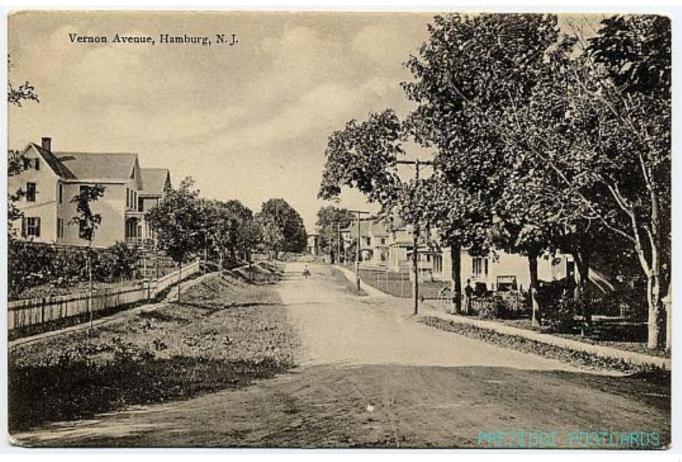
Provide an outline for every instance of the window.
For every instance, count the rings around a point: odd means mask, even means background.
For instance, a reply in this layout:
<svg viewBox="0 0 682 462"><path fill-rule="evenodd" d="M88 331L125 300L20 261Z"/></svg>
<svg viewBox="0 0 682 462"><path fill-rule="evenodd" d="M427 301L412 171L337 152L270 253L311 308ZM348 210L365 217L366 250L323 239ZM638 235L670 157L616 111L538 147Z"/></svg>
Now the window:
<svg viewBox="0 0 682 462"><path fill-rule="evenodd" d="M61 218L57 218L57 238L63 238L64 236L64 220Z"/></svg>
<svg viewBox="0 0 682 462"><path fill-rule="evenodd" d="M138 201L138 210L141 212L145 211L144 210L144 200L143 198L139 198Z"/></svg>
<svg viewBox="0 0 682 462"><path fill-rule="evenodd" d="M63 185L62 183L58 183L58 199L59 203L63 203Z"/></svg>
<svg viewBox="0 0 682 462"><path fill-rule="evenodd" d="M32 169L39 170L40 170L40 159L38 158L30 158L24 157L23 160L23 164L24 170Z"/></svg>
<svg viewBox="0 0 682 462"><path fill-rule="evenodd" d="M22 234L29 237L40 237L40 217L26 217L22 223L24 226L24 231Z"/></svg>
<svg viewBox="0 0 682 462"><path fill-rule="evenodd" d="M126 188L126 207L129 207L130 199L130 193L129 188Z"/></svg>
<svg viewBox="0 0 682 462"><path fill-rule="evenodd" d="M442 255L434 255L433 261L434 261L433 267L433 271L436 273L441 273L443 270L443 259Z"/></svg>
<svg viewBox="0 0 682 462"><path fill-rule="evenodd" d="M488 276L488 258L474 257L472 260L472 272L473 276L478 277L483 276L481 275Z"/></svg>
<svg viewBox="0 0 682 462"><path fill-rule="evenodd" d="M386 240L385 238L381 238L380 241L381 244L384 245L386 244Z"/></svg>
<svg viewBox="0 0 682 462"><path fill-rule="evenodd" d="M26 185L26 201L29 202L35 202L36 200L36 185L37 184L28 182Z"/></svg>

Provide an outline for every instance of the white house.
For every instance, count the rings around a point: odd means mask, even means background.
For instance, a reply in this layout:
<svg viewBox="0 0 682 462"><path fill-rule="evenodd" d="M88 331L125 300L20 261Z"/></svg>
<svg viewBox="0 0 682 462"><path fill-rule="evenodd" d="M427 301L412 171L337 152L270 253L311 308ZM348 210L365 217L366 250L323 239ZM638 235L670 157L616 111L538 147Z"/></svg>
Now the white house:
<svg viewBox="0 0 682 462"><path fill-rule="evenodd" d="M149 209L158 202L170 186L170 172L165 169L140 169L137 153L54 152L50 138L43 138L41 146L31 142L22 153L25 160L25 168L20 174L9 177L8 191L24 190L25 194L16 205L21 211L24 217L11 224L22 238L40 242L73 245L88 245L86 241L80 238L78 226L72 222L77 215L76 204L71 201L82 188L98 184L105 188L103 197L92 204L92 211L101 215L102 221L94 235L93 246L106 247L118 241L136 242L153 236L145 221L145 216Z"/></svg>

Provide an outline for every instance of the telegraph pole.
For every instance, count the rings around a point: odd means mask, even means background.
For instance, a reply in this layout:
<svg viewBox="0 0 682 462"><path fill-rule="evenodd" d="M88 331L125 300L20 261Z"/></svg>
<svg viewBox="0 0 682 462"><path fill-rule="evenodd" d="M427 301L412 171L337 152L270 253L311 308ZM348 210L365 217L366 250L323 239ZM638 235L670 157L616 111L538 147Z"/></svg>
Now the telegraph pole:
<svg viewBox="0 0 682 462"><path fill-rule="evenodd" d="M336 222L337 232L337 248L336 259L336 263L340 264L341 262L341 239L340 226L340 222Z"/></svg>
<svg viewBox="0 0 682 462"><path fill-rule="evenodd" d="M418 218L413 224L413 252L412 257L413 275L414 279L413 284L413 292L414 314L417 315L419 308L419 279L418 256L419 233L420 233ZM419 187L420 175L420 165L433 165L433 161L421 161L418 159L414 161L400 160L396 162L397 164L408 165L415 165L415 187Z"/></svg>
<svg viewBox="0 0 682 462"><path fill-rule="evenodd" d="M356 281L356 288L358 292L361 290L361 282L359 273L360 251L361 245L360 222L361 218L360 217L361 214L369 214L369 212L363 211L353 210L349 210L349 212L357 214L356 221L357 219L357 232L355 265Z"/></svg>

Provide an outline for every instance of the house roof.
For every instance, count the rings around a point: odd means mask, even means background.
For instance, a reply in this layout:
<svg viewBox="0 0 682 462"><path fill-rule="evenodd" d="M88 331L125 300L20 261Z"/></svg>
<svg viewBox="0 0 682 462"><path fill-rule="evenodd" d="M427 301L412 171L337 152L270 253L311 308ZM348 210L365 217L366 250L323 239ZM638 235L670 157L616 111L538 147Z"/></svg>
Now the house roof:
<svg viewBox="0 0 682 462"><path fill-rule="evenodd" d="M143 186L142 192L146 194L163 194L166 184L169 179L170 173L168 169L158 168L142 168L141 171Z"/></svg>
<svg viewBox="0 0 682 462"><path fill-rule="evenodd" d="M381 222L375 222L371 223L371 232L373 236L378 237L387 237L389 233L383 221L379 221Z"/></svg>
<svg viewBox="0 0 682 462"><path fill-rule="evenodd" d="M360 235L363 237L369 236L370 222L360 220ZM348 227L341 229L341 232L349 232L353 235L357 235L357 221L353 221Z"/></svg>
<svg viewBox="0 0 682 462"><path fill-rule="evenodd" d="M63 178L70 179L76 179L76 176L66 166L61 163L53 153L49 151L34 143L31 143L29 146L34 148L43 158L46 162L56 174Z"/></svg>
<svg viewBox="0 0 682 462"><path fill-rule="evenodd" d="M113 153L69 152L57 152L53 153L60 163L68 169L77 179L88 179L92 178L105 179L127 180L131 178L137 159L137 154L131 153Z"/></svg>

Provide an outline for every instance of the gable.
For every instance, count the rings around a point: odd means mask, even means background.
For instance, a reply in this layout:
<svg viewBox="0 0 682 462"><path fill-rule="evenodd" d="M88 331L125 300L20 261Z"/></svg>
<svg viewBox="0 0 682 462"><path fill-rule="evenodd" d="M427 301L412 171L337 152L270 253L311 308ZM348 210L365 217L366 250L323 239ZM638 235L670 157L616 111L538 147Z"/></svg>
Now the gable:
<svg viewBox="0 0 682 462"><path fill-rule="evenodd" d="M40 168L50 172L55 176L67 179L74 179L75 175L67 168L66 169L52 153L33 143L30 143L21 154L25 157L36 158L42 159L43 162L41 163Z"/></svg>

